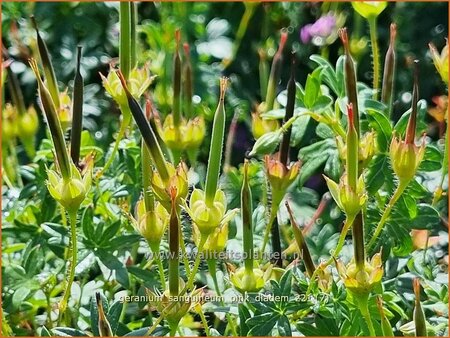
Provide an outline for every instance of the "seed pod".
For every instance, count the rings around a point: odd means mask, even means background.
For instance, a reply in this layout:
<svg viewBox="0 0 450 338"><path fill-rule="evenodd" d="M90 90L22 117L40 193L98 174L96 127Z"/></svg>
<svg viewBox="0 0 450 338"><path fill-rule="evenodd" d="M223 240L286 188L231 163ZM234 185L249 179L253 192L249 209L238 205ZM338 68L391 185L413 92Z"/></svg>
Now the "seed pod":
<svg viewBox="0 0 450 338"><path fill-rule="evenodd" d="M63 132L57 113L56 108L49 91L42 81L38 68L36 60L30 59L29 63L37 79L39 95L42 107L45 114L54 146L58 165L62 176L65 180L71 178L71 167Z"/></svg>
<svg viewBox="0 0 450 338"><path fill-rule="evenodd" d="M173 64L174 73L173 76L173 122L176 128L178 127L181 121L182 116L181 115L181 60L179 52L180 36L180 30L178 29L175 34L176 44L176 50L174 55Z"/></svg>
<svg viewBox="0 0 450 338"><path fill-rule="evenodd" d="M220 81L220 97L218 106L215 113L213 124L211 141L206 181L205 188L205 201L207 206L211 207L213 203L217 188L220 171L222 156L226 115L225 114L224 104L225 92L226 92L228 79L224 77Z"/></svg>
<svg viewBox="0 0 450 338"><path fill-rule="evenodd" d="M99 292L96 292L96 300L98 312L98 327L99 335L102 337L106 336L107 337L112 337L113 335L111 327L109 322L105 315L104 311L103 306L102 300Z"/></svg>
<svg viewBox="0 0 450 338"><path fill-rule="evenodd" d="M127 1L121 1L120 4L119 18L120 26L120 34L119 55L119 59L120 67L123 73L124 78L128 79L131 68L131 2Z"/></svg>
<svg viewBox="0 0 450 338"><path fill-rule="evenodd" d="M260 93L262 100L266 99L268 83L269 73L269 67L266 53L262 48L258 50L259 58L260 58L259 65L259 71L260 89Z"/></svg>
<svg viewBox="0 0 450 338"><path fill-rule="evenodd" d="M345 54L344 70L345 76L345 81L346 91L348 102L352 104L354 113L354 127L359 135L359 117L357 89L355 65L351 55L349 45L347 32L346 28L341 28L343 29L339 29L339 35L344 46Z"/></svg>
<svg viewBox="0 0 450 338"><path fill-rule="evenodd" d="M271 69L267 90L267 94L265 102L265 112L272 110L276 96L276 90L277 84L280 78L282 63L282 55L287 39L288 35L286 31L283 31L281 34L279 47L273 59Z"/></svg>
<svg viewBox="0 0 450 338"><path fill-rule="evenodd" d="M420 282L419 278L415 278L413 282L413 286L415 295L415 304L413 316L414 320L415 328L415 332L417 337L425 337L428 335L427 332L425 315L420 302Z"/></svg>
<svg viewBox="0 0 450 338"><path fill-rule="evenodd" d="M395 48L396 28L396 24L392 23L390 26L390 41L388 49L385 58L384 70L382 88L382 93L381 98L382 102L388 106L388 111L391 115L392 106L393 92L395 78L396 58Z"/></svg>
<svg viewBox="0 0 450 338"><path fill-rule="evenodd" d="M165 160L161 149L157 141L155 133L151 127L143 112L135 98L133 97L128 89L125 78L124 77L120 70L117 73L121 82L123 88L126 94L130 110L135 120L137 125L148 148L154 164L163 182L169 182L169 175Z"/></svg>
<svg viewBox="0 0 450 338"><path fill-rule="evenodd" d="M348 187L355 191L356 189L358 178L358 159L359 153L358 149L359 145L358 134L355 127L355 123L356 117L353 111L353 105L350 103L347 108L348 114L348 126L347 137L346 160L347 181Z"/></svg>
<svg viewBox="0 0 450 338"><path fill-rule="evenodd" d="M406 144L413 144L415 139L416 126L417 114L417 106L419 95L418 79L419 73L419 61L415 59L414 64L414 78L413 85L412 102L411 111L408 122L406 135L405 140Z"/></svg>
<svg viewBox="0 0 450 338"><path fill-rule="evenodd" d="M15 73L12 70L10 66L6 67L8 79L8 83L11 95L12 102L17 109L17 110L20 116L26 112L25 104L22 91L17 77Z"/></svg>
<svg viewBox="0 0 450 338"><path fill-rule="evenodd" d="M377 306L380 314L381 320L381 325L383 336L388 337L394 337L394 334L390 323L384 312L383 303L382 297L379 294L376 299L377 303Z"/></svg>
<svg viewBox="0 0 450 338"><path fill-rule="evenodd" d="M76 71L74 80L74 84L72 104L72 118L71 141L71 154L72 160L76 166L79 162L81 139L82 128L83 108L83 78L80 72L80 68L82 47L78 45L77 64Z"/></svg>
<svg viewBox="0 0 450 338"><path fill-rule="evenodd" d="M285 204L288 211L292 228L294 233L295 240L299 249L301 255L303 259L306 270L310 278L314 273L316 269L313 261L308 247L301 230L296 222L292 211L287 200Z"/></svg>
<svg viewBox="0 0 450 338"><path fill-rule="evenodd" d="M171 210L169 224L169 249L170 253L169 264L169 293L173 296L177 296L179 292L179 245L180 223L178 215L176 208L177 208L176 199L177 192L175 187L172 187L170 193L172 201L171 206Z"/></svg>
<svg viewBox="0 0 450 338"><path fill-rule="evenodd" d="M37 44L39 52L40 57L44 71L45 77L46 83L47 81L48 90L50 94L56 108L59 109L60 105L59 96L59 91L55 74L47 47L45 42L40 35L36 21L34 16L32 14L31 19L32 23L37 35Z"/></svg>
<svg viewBox="0 0 450 338"><path fill-rule="evenodd" d="M285 124L289 119L293 117L295 105L296 88L295 81L295 52L292 53L292 58L291 73L290 78L288 82L287 89L287 100L285 116L283 120ZM280 162L287 166L288 165L288 161L290 146L290 139L291 135L292 127L289 127L283 135L282 141L280 147L279 156Z"/></svg>
<svg viewBox="0 0 450 338"><path fill-rule="evenodd" d="M192 106L193 88L193 84L192 67L189 48L189 43L184 43L183 45L185 56L183 71L184 77L184 97L186 109L186 114L189 119L192 115Z"/></svg>
<svg viewBox="0 0 450 338"><path fill-rule="evenodd" d="M244 252L247 257L244 262L246 270L253 270L253 254L254 250L253 245L253 229L252 214L253 210L252 205L252 196L249 184L248 171L248 167L249 165L248 160L245 160L244 167L244 176L243 183L241 191L241 214L243 229L243 238Z"/></svg>

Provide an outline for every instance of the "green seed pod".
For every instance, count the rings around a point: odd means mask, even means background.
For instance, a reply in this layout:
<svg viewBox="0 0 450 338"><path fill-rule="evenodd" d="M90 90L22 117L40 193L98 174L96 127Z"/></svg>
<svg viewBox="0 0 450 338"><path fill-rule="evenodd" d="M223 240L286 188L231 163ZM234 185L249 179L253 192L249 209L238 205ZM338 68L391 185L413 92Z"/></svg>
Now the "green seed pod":
<svg viewBox="0 0 450 338"><path fill-rule="evenodd" d="M353 108L354 114L354 126L359 136L359 121L358 98L356 77L355 64L351 55L349 45L347 32L346 28L341 28L343 29L339 29L339 35L344 46L345 54L344 70L345 76L345 80L346 92L348 99L349 104L351 103Z"/></svg>
<svg viewBox="0 0 450 338"><path fill-rule="evenodd" d="M189 44L184 42L183 47L185 55L185 59L183 65L183 71L184 77L183 81L184 85L184 96L186 116L191 119L192 115L192 108L193 86L193 82L192 67L189 48Z"/></svg>
<svg viewBox="0 0 450 338"><path fill-rule="evenodd" d="M174 55L173 64L174 73L173 76L173 122L176 128L180 123L182 118L181 109L181 67L181 60L179 52L180 36L181 34L179 28L175 34L176 46L176 50Z"/></svg>
<svg viewBox="0 0 450 338"><path fill-rule="evenodd" d="M226 114L225 116L224 102L228 79L224 77L220 79L220 94L219 103L215 113L213 124L211 141L206 180L205 187L205 202L208 207L212 207L215 199L220 173L224 137Z"/></svg>
<svg viewBox="0 0 450 338"><path fill-rule="evenodd" d="M383 302L382 298L379 294L376 299L377 301L377 306L380 314L381 320L381 325L383 336L388 337L394 337L394 335L391 324L385 314L383 306Z"/></svg>
<svg viewBox="0 0 450 338"><path fill-rule="evenodd" d="M77 63L75 76L74 81L73 95L72 102L72 118L71 141L71 153L72 161L77 165L79 161L81 140L83 112L83 78L80 72L81 58L82 47L78 45L77 54Z"/></svg>
<svg viewBox="0 0 450 338"><path fill-rule="evenodd" d="M121 72L119 70L117 74L125 92L130 110L133 116L151 155L154 164L163 182L168 182L170 177L168 171L164 157L164 156L158 142L154 131L151 127L144 113L136 100L132 95L127 86L126 81Z"/></svg>
<svg viewBox="0 0 450 338"><path fill-rule="evenodd" d="M30 16L31 20L37 35L37 44L41 61L43 66L45 77L46 83L47 81L48 90L54 103L55 107L59 108L60 106L59 95L59 91L55 74L54 70L48 50L45 42L40 35L36 21L34 16Z"/></svg>
<svg viewBox="0 0 450 338"><path fill-rule="evenodd" d="M30 59L30 65L37 79L39 95L42 107L45 114L50 131L56 155L58 166L62 176L66 180L71 177L71 162L69 158L67 150L63 132L54 102L49 91L42 81L38 68L37 63L34 59Z"/></svg>
<svg viewBox="0 0 450 338"><path fill-rule="evenodd" d="M294 233L295 240L299 249L301 255L303 259L305 267L309 277L312 277L316 269L315 265L312 259L309 249L305 240L302 232L295 220L293 213L287 200L285 204L288 211L292 228Z"/></svg>
<svg viewBox="0 0 450 338"><path fill-rule="evenodd" d="M393 22L390 26L390 41L388 49L385 58L384 71L383 75L382 90L381 100L388 106L388 111L391 116L393 93L394 83L395 79L396 61L395 45L396 31L396 26Z"/></svg>

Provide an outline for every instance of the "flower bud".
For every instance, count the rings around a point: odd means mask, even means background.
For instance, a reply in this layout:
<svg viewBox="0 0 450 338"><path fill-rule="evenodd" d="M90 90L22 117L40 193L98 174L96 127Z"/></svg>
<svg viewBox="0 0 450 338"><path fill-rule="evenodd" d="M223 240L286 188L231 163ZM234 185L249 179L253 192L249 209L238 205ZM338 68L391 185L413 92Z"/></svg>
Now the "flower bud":
<svg viewBox="0 0 450 338"><path fill-rule="evenodd" d="M33 157L35 153L35 137L39 127L39 122L38 118L37 113L33 106L30 106L24 114L19 116L18 120L17 129L18 135L29 157Z"/></svg>
<svg viewBox="0 0 450 338"><path fill-rule="evenodd" d="M217 228L224 216L227 208L226 196L222 190L218 189L216 191L212 205L208 206L205 200L205 192L199 189L194 189L191 195L189 204L192 218L194 222L198 227L201 234L208 235Z"/></svg>
<svg viewBox="0 0 450 338"><path fill-rule="evenodd" d="M205 122L202 116L198 116L193 119L189 120L186 126L186 132L185 143L187 149L195 149L199 148L203 141L205 134Z"/></svg>
<svg viewBox="0 0 450 338"><path fill-rule="evenodd" d="M137 219L138 225L138 229L141 234L147 241L152 251L158 251L161 240L164 234L166 228L169 221L169 215L168 211L164 208L162 204L157 202L153 210L146 212L144 200L141 200L137 203L136 208Z"/></svg>
<svg viewBox="0 0 450 338"><path fill-rule="evenodd" d="M221 252L225 249L228 238L229 228L229 223L227 222L213 230L213 231L209 236L203 247L202 252L206 255L208 259L215 259L217 254ZM201 238L201 234L199 230L198 226L193 226L193 232L194 242L198 248Z"/></svg>
<svg viewBox="0 0 450 338"><path fill-rule="evenodd" d="M252 124L251 129L253 137L257 140L264 135L270 132L272 132L276 131L279 127L279 123L277 120L263 119L258 112L254 112L256 113L252 113Z"/></svg>
<svg viewBox="0 0 450 338"><path fill-rule="evenodd" d="M96 299L98 314L98 327L99 335L103 337L110 337L114 336L112 331L111 326L104 312L102 298L101 300L100 293L96 291Z"/></svg>
<svg viewBox="0 0 450 338"><path fill-rule="evenodd" d="M379 294L376 299L377 301L377 306L380 314L381 320L381 325L383 336L388 337L394 337L394 334L390 323L388 319L385 314L385 312L383 306L383 302L382 298Z"/></svg>
<svg viewBox="0 0 450 338"><path fill-rule="evenodd" d="M358 14L367 19L374 17L378 17L383 11L387 6L387 1L353 1L352 5L354 9Z"/></svg>
<svg viewBox="0 0 450 338"><path fill-rule="evenodd" d="M53 198L63 206L66 210L70 212L78 210L78 209L85 198L87 191L86 187L76 167L72 168L72 170L77 173L74 178L63 179L56 171L52 170L48 170L48 179L47 186L50 193Z"/></svg>
<svg viewBox="0 0 450 338"><path fill-rule="evenodd" d="M444 82L448 84L449 75L448 74L449 63L448 60L448 51L449 47L448 44L448 40L446 40L446 44L442 50L440 54L435 46L431 43L430 42L429 47L432 59L435 66L439 74Z"/></svg>
<svg viewBox="0 0 450 338"><path fill-rule="evenodd" d="M265 158L265 165L267 173L267 176L271 186L273 194L281 196L285 194L286 191L289 187L295 180L299 174L300 166L300 162L295 162L289 167L286 166L276 158L266 155Z"/></svg>
<svg viewBox="0 0 450 338"><path fill-rule="evenodd" d="M60 105L57 109L58 115L61 125L61 126L64 131L71 127L72 120L71 99L66 89L65 91L59 94L59 99Z"/></svg>
<svg viewBox="0 0 450 338"><path fill-rule="evenodd" d="M261 154L262 155L272 153L276 148L280 142L283 134L281 129L279 129L271 132L267 132L257 139L257 140L248 156L253 156L257 154Z"/></svg>
<svg viewBox="0 0 450 338"><path fill-rule="evenodd" d="M18 117L17 111L15 107L8 103L7 103L2 111L2 142L10 141L15 138L18 134L18 127L17 123Z"/></svg>

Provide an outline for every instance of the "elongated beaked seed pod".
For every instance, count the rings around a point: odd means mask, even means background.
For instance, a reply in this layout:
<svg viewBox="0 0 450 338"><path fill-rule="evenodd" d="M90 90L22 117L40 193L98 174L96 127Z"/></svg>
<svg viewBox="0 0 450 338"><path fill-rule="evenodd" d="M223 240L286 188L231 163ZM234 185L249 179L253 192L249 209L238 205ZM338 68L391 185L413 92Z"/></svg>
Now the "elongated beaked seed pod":
<svg viewBox="0 0 450 338"><path fill-rule="evenodd" d="M59 91L55 74L47 47L45 42L41 36L34 16L33 15L30 17L37 36L37 44L40 57L44 71L45 79L47 83L48 89L53 101L56 108L59 109L60 105L59 96Z"/></svg>
<svg viewBox="0 0 450 338"><path fill-rule="evenodd" d="M357 84L355 66L355 64L351 55L350 50L348 36L346 28L341 28L343 29L339 29L339 35L344 46L345 54L344 70L345 76L345 84L348 101L350 103L353 105L353 110L355 118L354 121L354 125L357 132L359 135L359 118Z"/></svg>
<svg viewBox="0 0 450 338"><path fill-rule="evenodd" d="M109 322L105 315L102 300L99 292L96 292L96 301L98 312L98 326L99 336L104 337L112 337L113 333Z"/></svg>
<svg viewBox="0 0 450 338"><path fill-rule="evenodd" d="M127 1L121 1L120 4L119 16L120 28L120 33L119 56L119 61L121 70L125 78L128 79L131 69L131 41L132 43L131 34L131 2Z"/></svg>
<svg viewBox="0 0 450 338"><path fill-rule="evenodd" d="M358 135L355 124L356 119L356 115L354 112L353 105L354 104L350 103L347 108L348 114L348 126L347 137L346 141L347 145L346 152L347 150L346 159L347 181L348 186L355 192L356 192L357 183L358 179L358 154L359 142Z"/></svg>
<svg viewBox="0 0 450 338"><path fill-rule="evenodd" d="M404 141L408 144L414 144L417 120L417 107L419 95L419 88L418 84L419 80L419 61L414 59L414 79L413 84L412 103L410 116L408 122L406 136Z"/></svg>
<svg viewBox="0 0 450 338"><path fill-rule="evenodd" d="M394 337L394 334L390 323L384 312L383 303L382 297L379 294L376 299L377 303L377 306L380 314L381 320L381 324L382 332L384 337Z"/></svg>
<svg viewBox="0 0 450 338"><path fill-rule="evenodd" d="M384 71L383 75L382 92L381 99L388 107L388 113L391 114L394 85L395 78L396 60L395 46L396 32L396 24L392 23L390 26L390 41L388 49L385 58Z"/></svg>
<svg viewBox="0 0 450 338"><path fill-rule="evenodd" d="M206 181L205 188L205 201L207 206L211 207L213 203L217 188L220 171L222 156L226 115L225 113L224 104L225 95L227 87L228 79L224 77L220 81L220 96L218 106L215 113L213 124L211 141Z"/></svg>
<svg viewBox="0 0 450 338"><path fill-rule="evenodd" d="M259 70L260 90L260 94L263 101L266 99L268 83L269 75L269 65L267 59L267 55L265 51L261 48L258 50L259 58Z"/></svg>
<svg viewBox="0 0 450 338"><path fill-rule="evenodd" d="M427 336L427 332L425 314L420 302L420 282L419 278L415 278L413 282L413 285L415 297L415 305L413 315L414 322L415 326L416 336L419 337L423 337Z"/></svg>
<svg viewBox="0 0 450 338"><path fill-rule="evenodd" d="M274 103L276 96L276 92L277 84L280 78L282 63L282 56L283 52L287 39L288 35L286 31L283 31L281 34L279 47L273 59L268 83L267 92L265 103L265 112L269 111L273 109Z"/></svg>
<svg viewBox="0 0 450 338"><path fill-rule="evenodd" d="M147 146L151 156L154 164L162 180L166 183L169 181L169 175L165 160L161 149L158 142L154 131L151 127L144 113L135 98L131 94L127 86L126 81L120 69L117 73L127 97L129 108Z"/></svg>
<svg viewBox="0 0 450 338"><path fill-rule="evenodd" d="M295 64L296 66L295 57L295 53L293 51L292 56L291 74L287 86L287 101L284 120L284 124L293 116L295 105L296 86L295 81ZM288 164L290 145L290 139L291 135L292 127L289 127L284 134L281 142L279 156L280 162L287 166Z"/></svg>
<svg viewBox="0 0 450 338"><path fill-rule="evenodd" d="M82 129L83 107L83 78L80 72L81 56L82 51L82 47L78 45L77 56L77 63L75 76L74 81L74 85L72 103L72 118L71 141L71 154L72 160L76 166L79 162L80 153L81 137Z"/></svg>
<svg viewBox="0 0 450 338"><path fill-rule="evenodd" d="M183 70L184 78L184 97L186 109L186 114L188 118L192 117L192 106L193 88L193 84L192 65L190 55L190 48L188 43L184 43L183 46L185 57Z"/></svg>
<svg viewBox="0 0 450 338"><path fill-rule="evenodd" d="M181 33L179 29L175 32L176 46L176 50L174 55L173 64L174 73L173 74L173 122L175 127L179 126L181 121L181 60L179 52L179 46L181 37Z"/></svg>
<svg viewBox="0 0 450 338"><path fill-rule="evenodd" d="M253 254L254 250L253 243L253 230L252 215L253 211L252 206L252 196L249 184L248 171L248 167L249 165L248 160L245 160L244 165L244 178L242 187L241 192L241 215L243 226L243 238L244 252L247 257L244 261L245 269L248 271L253 271Z"/></svg>
<svg viewBox="0 0 450 338"><path fill-rule="evenodd" d="M63 132L58 116L56 108L49 91L42 81L36 60L30 58L29 63L37 79L39 96L44 114L45 114L50 131L51 137L54 145L57 163L59 167L61 174L64 179L69 179L71 176L71 167Z"/></svg>
<svg viewBox="0 0 450 338"><path fill-rule="evenodd" d="M290 220L294 235L294 237L304 262L305 267L309 277L312 277L316 269L315 265L313 261L308 247L304 237L302 231L295 220L293 213L287 200L285 204L289 214Z"/></svg>
<svg viewBox="0 0 450 338"><path fill-rule="evenodd" d="M171 203L171 210L169 224L169 249L170 253L169 264L169 293L173 296L177 296L179 292L179 243L180 223L178 215L176 208L177 208L176 198L177 194L177 189L174 187L170 187L170 193L172 202Z"/></svg>

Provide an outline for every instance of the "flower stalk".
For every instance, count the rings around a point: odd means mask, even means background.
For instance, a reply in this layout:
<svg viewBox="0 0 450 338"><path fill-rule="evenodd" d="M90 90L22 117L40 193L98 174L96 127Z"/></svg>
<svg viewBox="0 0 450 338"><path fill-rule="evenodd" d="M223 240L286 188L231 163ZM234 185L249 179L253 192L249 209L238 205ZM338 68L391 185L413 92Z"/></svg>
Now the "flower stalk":
<svg viewBox="0 0 450 338"><path fill-rule="evenodd" d="M168 262L169 268L168 272L169 276L169 292L171 296L177 296L179 293L179 265L180 227L180 221L178 216L176 198L177 192L175 187L173 187L170 192L172 201L171 205L171 209L169 225L169 247L170 257Z"/></svg>
<svg viewBox="0 0 450 338"><path fill-rule="evenodd" d="M277 84L279 81L281 73L282 61L283 52L288 36L287 31L282 31L280 39L279 47L273 59L267 88L267 93L265 99L265 113L273 109L274 104L276 96L276 92Z"/></svg>

